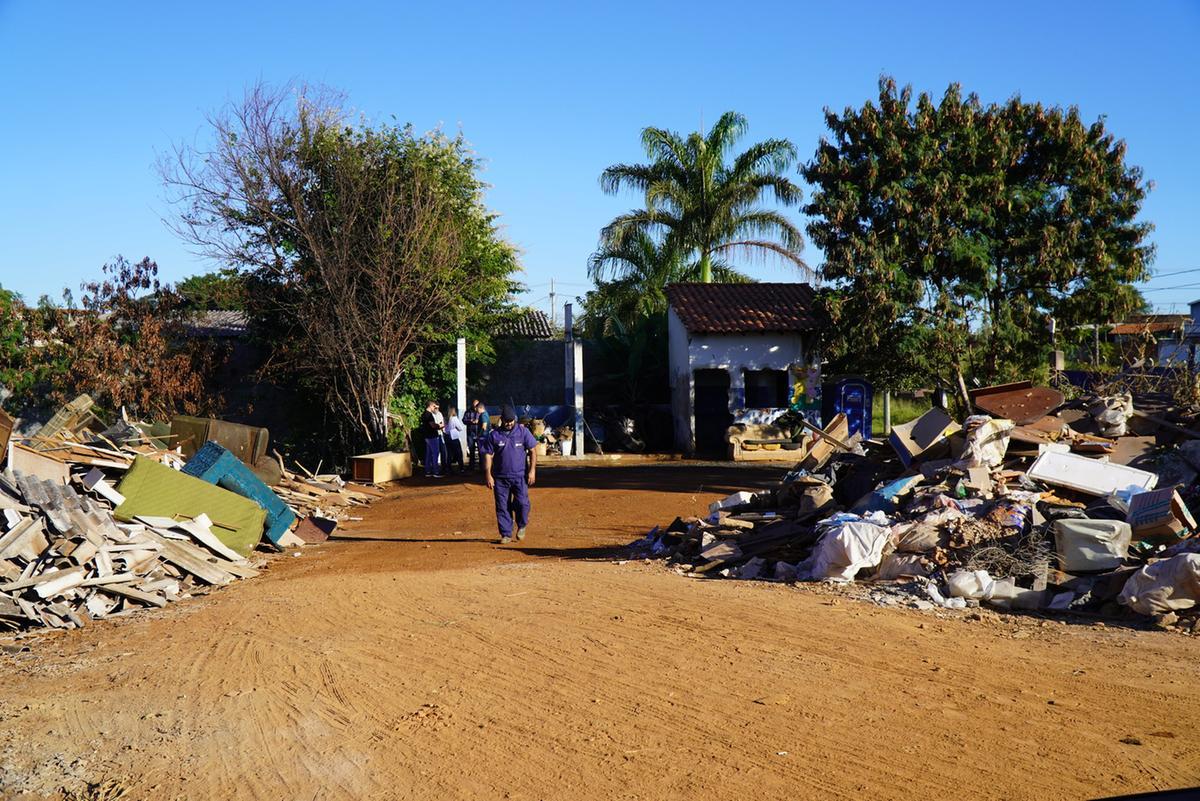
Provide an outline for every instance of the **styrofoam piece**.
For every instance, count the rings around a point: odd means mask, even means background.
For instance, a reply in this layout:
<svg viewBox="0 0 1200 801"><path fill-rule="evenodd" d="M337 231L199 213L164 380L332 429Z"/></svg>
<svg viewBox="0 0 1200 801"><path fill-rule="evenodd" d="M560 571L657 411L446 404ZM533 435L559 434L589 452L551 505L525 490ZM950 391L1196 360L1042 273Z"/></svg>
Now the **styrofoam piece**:
<svg viewBox="0 0 1200 801"><path fill-rule="evenodd" d="M1030 478L1097 496L1107 496L1116 491L1133 487L1148 491L1156 486L1159 477L1153 473L1109 462L1105 459L1094 459L1071 453L1061 453L1048 451L1039 455L1027 473Z"/></svg>

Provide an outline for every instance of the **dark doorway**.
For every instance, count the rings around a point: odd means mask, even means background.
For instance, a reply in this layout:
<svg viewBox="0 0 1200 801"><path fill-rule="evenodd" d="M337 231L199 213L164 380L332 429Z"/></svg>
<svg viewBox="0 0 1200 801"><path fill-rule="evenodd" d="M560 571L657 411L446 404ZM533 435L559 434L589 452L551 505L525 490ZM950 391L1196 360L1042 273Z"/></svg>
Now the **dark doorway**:
<svg viewBox="0 0 1200 801"><path fill-rule="evenodd" d="M694 411L696 452L708 456L724 456L727 452L726 432L733 418L729 410L730 375L725 369L699 369L694 371Z"/></svg>

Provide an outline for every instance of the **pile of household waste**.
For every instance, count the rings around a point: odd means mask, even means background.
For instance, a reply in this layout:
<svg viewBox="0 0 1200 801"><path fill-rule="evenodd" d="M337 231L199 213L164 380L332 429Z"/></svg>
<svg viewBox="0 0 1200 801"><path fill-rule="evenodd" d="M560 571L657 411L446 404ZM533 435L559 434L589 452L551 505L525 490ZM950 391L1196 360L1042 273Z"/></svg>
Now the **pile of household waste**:
<svg viewBox="0 0 1200 801"><path fill-rule="evenodd" d="M86 394L65 406L49 421L24 435L14 432L15 421L0 411L0 590L0 630L32 627L77 628L94 619L118 616L147 607L157 607L257 573L264 560L249 561L257 547L277 550L323 541L349 512L383 494L373 487L347 484L337 475L297 474L285 469L283 458L266 456L267 430L211 419L178 416L168 425L119 420L105 425Z"/></svg>
<svg viewBox="0 0 1200 801"><path fill-rule="evenodd" d="M1022 384L984 390L973 402L975 413L960 423L939 407L892 431L886 443L837 438L837 447L813 450L771 490L739 492L711 505L707 518L680 518L634 543L647 556L666 558L689 575L784 581L874 582L909 594L911 606L958 608L984 603L1001 608L1154 617L1160 624L1200 630L1200 540L1189 504L1200 501L1193 486L1200 468L1200 434L1161 420L1167 434L1188 439L1140 456L1141 466L1122 465L1113 456L1136 414L1131 396L1118 395L1068 403L1054 390ZM844 418L832 421L822 433L846 431Z"/></svg>

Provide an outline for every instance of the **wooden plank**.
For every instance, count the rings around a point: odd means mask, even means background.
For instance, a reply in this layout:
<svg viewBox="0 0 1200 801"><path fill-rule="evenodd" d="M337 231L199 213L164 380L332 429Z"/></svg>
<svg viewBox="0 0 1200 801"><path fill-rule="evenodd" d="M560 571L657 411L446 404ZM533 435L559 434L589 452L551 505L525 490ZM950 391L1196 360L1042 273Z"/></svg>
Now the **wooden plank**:
<svg viewBox="0 0 1200 801"><path fill-rule="evenodd" d="M245 579L255 577L259 575L259 571L251 566L244 559L242 563L222 563L221 568L239 578Z"/></svg>
<svg viewBox="0 0 1200 801"><path fill-rule="evenodd" d="M145 593L125 584L113 584L96 587L97 591L107 594L127 598L160 608L165 607L168 603L166 599L150 593Z"/></svg>
<svg viewBox="0 0 1200 801"><path fill-rule="evenodd" d="M40 479L50 480L60 484L65 484L69 479L69 466L64 462L50 457L18 444L12 447L9 468L14 474L19 472Z"/></svg>
<svg viewBox="0 0 1200 801"><path fill-rule="evenodd" d="M1185 427L1171 422L1159 417L1135 409L1133 413L1136 417L1142 418L1192 438L1200 439L1200 432Z"/></svg>
<svg viewBox="0 0 1200 801"><path fill-rule="evenodd" d="M138 520L152 526L159 535L187 541L187 535L207 548L223 559L233 562L244 562L243 556L222 543L205 522L209 519L203 515L201 517L190 521L175 521L170 518L139 516ZM183 536L173 534L172 529L183 532Z"/></svg>
<svg viewBox="0 0 1200 801"><path fill-rule="evenodd" d="M68 588L72 586L76 586L84 580L84 568L78 566L64 569L49 569L39 574L8 583L0 586L0 591L7 592L34 587L47 583L52 583L53 587L59 587ZM78 576L78 581L74 581L74 576ZM49 597L45 595L41 597Z"/></svg>
<svg viewBox="0 0 1200 801"><path fill-rule="evenodd" d="M44 527L40 518L27 518L26 521L0 538L0 559L9 559L17 557L30 561L35 560L50 545L44 533Z"/></svg>
<svg viewBox="0 0 1200 801"><path fill-rule="evenodd" d="M97 576L83 580L79 586L84 587L91 587L117 583L123 583L136 581L138 577L132 573L121 573L104 576Z"/></svg>
<svg viewBox="0 0 1200 801"><path fill-rule="evenodd" d="M228 583L231 579L231 574L216 565L205 560L202 553L193 546L164 539L153 532L146 532L149 537L156 540L162 547L160 553L161 558L175 565L185 571L210 584L221 585Z"/></svg>

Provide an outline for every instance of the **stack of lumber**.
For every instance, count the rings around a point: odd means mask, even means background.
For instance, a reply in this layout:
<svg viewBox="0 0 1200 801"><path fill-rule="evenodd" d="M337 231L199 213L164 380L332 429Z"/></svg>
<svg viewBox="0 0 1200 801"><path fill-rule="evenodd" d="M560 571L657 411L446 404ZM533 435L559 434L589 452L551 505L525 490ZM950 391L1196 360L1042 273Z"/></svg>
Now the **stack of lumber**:
<svg viewBox="0 0 1200 801"><path fill-rule="evenodd" d="M334 520L345 520L352 516L353 508L368 505L384 495L382 491L366 485L347 482L337 475L325 474L300 475L283 469L281 481L272 489L295 512L298 518L313 516Z"/></svg>
<svg viewBox="0 0 1200 801"><path fill-rule="evenodd" d="M78 629L92 620L123 615L141 608L160 607L212 586L258 575L250 563L222 544L211 530L211 522L203 516L188 521L165 518L140 518L129 524L114 520L109 504L101 498L82 495L73 486L11 470L0 476L0 628L15 629L33 626Z"/></svg>

